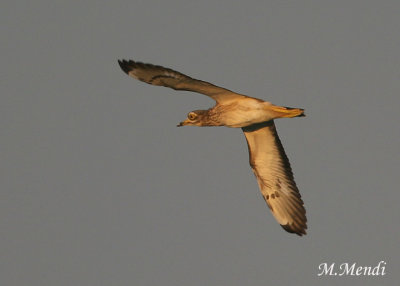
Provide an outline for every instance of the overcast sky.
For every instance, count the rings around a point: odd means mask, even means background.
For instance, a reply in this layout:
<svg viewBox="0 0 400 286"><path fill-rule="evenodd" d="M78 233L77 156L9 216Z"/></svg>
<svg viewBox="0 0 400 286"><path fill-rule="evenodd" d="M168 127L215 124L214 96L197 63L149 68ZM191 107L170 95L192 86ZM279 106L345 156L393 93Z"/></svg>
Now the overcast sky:
<svg viewBox="0 0 400 286"><path fill-rule="evenodd" d="M5 1L0 6L1 65L0 86L0 285L231 285L397 285L400 280L399 182L400 144L400 2L393 1L191 1ZM170 67L194 77L279 105L304 108L308 117L278 120L276 124L305 204L309 223L308 236L300 237L285 232L274 219L262 198L248 162L246 141L240 129L222 128L175 127L189 111L210 107L215 103L203 95L147 85L126 76L116 62L122 57ZM359 266L376 266L381 260L386 262L386 277L317 277L320 263L355 263Z"/></svg>

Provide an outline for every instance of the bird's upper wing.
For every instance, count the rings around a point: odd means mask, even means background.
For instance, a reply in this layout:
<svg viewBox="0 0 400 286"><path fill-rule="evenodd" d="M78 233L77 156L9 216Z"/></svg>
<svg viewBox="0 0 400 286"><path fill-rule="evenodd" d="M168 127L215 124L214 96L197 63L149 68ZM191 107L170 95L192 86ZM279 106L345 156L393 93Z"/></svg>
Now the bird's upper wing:
<svg viewBox="0 0 400 286"><path fill-rule="evenodd" d="M273 120L266 122L255 124L242 128L248 144L250 164L255 174L262 194L264 198L275 218L286 231L300 235L306 234L307 224L306 213L301 196L294 180L290 164L284 150L277 133Z"/></svg>
<svg viewBox="0 0 400 286"><path fill-rule="evenodd" d="M119 60L119 64L122 70L130 76L144 82L149 84L168 87L177 90L183 90L197 92L209 96L219 103L222 103L246 97L246 96L238 94L226 89L214 85L210 83L192 78L174 70L160 66L133 61Z"/></svg>

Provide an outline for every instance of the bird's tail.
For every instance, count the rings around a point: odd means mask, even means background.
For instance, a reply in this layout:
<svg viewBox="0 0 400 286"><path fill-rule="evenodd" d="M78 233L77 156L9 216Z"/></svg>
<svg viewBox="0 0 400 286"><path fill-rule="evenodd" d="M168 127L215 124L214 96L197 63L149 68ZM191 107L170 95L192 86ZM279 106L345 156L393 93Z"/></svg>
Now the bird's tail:
<svg viewBox="0 0 400 286"><path fill-rule="evenodd" d="M269 107L273 112L275 116L275 118L284 118L299 117L303 117L305 116L304 109L296 108L285 107L272 105L272 106Z"/></svg>

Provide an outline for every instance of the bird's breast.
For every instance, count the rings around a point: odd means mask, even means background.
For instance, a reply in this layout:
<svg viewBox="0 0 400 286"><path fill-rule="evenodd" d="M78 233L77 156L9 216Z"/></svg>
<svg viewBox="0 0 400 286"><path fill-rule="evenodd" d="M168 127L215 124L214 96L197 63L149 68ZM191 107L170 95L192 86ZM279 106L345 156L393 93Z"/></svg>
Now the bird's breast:
<svg viewBox="0 0 400 286"><path fill-rule="evenodd" d="M214 117L220 124L229 127L238 128L248 126L252 124L258 123L270 120L272 119L271 114L265 110L265 104L269 104L266 102L262 102L255 100L242 100L236 102L224 105L218 105L210 110L210 116Z"/></svg>

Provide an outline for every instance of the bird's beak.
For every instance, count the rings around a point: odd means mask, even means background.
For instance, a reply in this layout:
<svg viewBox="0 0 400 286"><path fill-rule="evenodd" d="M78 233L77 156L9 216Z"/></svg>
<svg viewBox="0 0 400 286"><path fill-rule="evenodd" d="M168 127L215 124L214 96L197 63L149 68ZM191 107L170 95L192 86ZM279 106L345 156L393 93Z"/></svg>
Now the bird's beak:
<svg viewBox="0 0 400 286"><path fill-rule="evenodd" d="M177 125L177 127L181 127L186 125L190 122L189 121L187 118L185 121L181 122Z"/></svg>

